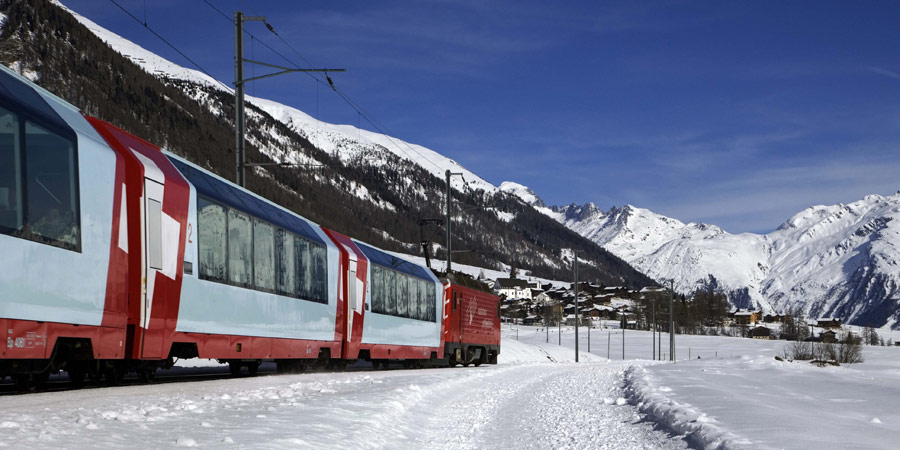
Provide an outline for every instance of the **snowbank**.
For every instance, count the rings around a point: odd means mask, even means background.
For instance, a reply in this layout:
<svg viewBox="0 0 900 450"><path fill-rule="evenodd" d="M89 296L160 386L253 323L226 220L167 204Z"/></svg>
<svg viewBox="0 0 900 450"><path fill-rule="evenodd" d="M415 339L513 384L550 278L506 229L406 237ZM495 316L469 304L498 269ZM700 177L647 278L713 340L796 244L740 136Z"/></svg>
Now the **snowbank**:
<svg viewBox="0 0 900 450"><path fill-rule="evenodd" d="M756 448L751 441L724 428L714 419L710 417L690 404L676 401L668 397L671 388L660 386L652 381L645 367L633 366L626 370L626 393L643 413L647 414L651 419L676 434L682 435L690 442L697 447L710 449L737 449Z"/></svg>

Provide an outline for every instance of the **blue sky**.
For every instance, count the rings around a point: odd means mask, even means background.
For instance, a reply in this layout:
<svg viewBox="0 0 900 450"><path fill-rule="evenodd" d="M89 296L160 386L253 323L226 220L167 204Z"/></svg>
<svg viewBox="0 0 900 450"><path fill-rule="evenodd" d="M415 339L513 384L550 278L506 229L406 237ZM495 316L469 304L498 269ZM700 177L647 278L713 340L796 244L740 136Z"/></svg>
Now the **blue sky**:
<svg viewBox="0 0 900 450"><path fill-rule="evenodd" d="M852 202L872 193L888 195L900 190L900 2L691 2L581 2L432 0L411 2L325 2L208 0L224 11L263 15L293 47L316 67L347 67L348 73L331 75L337 84L399 138L431 148L456 160L495 184L509 179L529 186L549 204L594 202L603 209L628 203L682 220L715 223L730 232L767 232L809 205ZM225 83L233 81L233 27L201 0L117 0L151 26ZM247 92L289 104L329 122L369 125L338 98L303 75L288 75L254 83ZM184 66L188 63L106 0L64 0L65 4L103 26ZM269 45L301 64L300 58L257 23L248 23L247 28ZM278 63L280 58L249 40L245 56Z"/></svg>

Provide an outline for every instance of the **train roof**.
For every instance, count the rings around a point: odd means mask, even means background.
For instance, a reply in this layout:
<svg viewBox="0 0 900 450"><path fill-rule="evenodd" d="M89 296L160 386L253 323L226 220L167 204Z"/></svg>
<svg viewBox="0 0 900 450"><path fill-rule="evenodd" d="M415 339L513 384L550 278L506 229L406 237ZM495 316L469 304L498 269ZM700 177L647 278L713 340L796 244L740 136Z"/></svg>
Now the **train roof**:
<svg viewBox="0 0 900 450"><path fill-rule="evenodd" d="M15 105L16 113L33 122L66 137L73 138L77 135L82 138L89 138L105 146L105 141L87 121L81 113L78 108L13 71L0 63L0 96L5 104Z"/></svg>
<svg viewBox="0 0 900 450"><path fill-rule="evenodd" d="M435 281L435 277L424 267L391 254L377 248L354 239L353 241L371 262L406 274L432 282Z"/></svg>
<svg viewBox="0 0 900 450"><path fill-rule="evenodd" d="M325 245L332 244L324 239L321 234L316 231L317 225L303 217L233 184L181 158L166 152L165 154L182 175L192 184L200 195L242 211L253 216L264 220L309 239Z"/></svg>

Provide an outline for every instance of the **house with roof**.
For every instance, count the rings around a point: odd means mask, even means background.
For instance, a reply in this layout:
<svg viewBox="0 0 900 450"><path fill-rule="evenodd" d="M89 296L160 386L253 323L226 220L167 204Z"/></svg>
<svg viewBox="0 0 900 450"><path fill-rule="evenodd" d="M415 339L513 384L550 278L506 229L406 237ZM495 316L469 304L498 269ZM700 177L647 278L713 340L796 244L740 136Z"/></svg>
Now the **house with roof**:
<svg viewBox="0 0 900 450"><path fill-rule="evenodd" d="M497 280L498 294L508 299L531 299L531 287L528 281L514 278L498 278Z"/></svg>
<svg viewBox="0 0 900 450"><path fill-rule="evenodd" d="M830 317L825 317L816 319L816 326L821 328L832 329L838 329L842 326L840 318Z"/></svg>
<svg viewBox="0 0 900 450"><path fill-rule="evenodd" d="M749 332L750 337L754 339L762 339L767 340L772 339L772 331L770 328L763 326L759 326L752 328Z"/></svg>
<svg viewBox="0 0 900 450"><path fill-rule="evenodd" d="M756 311L741 309L733 310L729 315L734 325L747 325L754 324L760 321L761 317L761 311Z"/></svg>

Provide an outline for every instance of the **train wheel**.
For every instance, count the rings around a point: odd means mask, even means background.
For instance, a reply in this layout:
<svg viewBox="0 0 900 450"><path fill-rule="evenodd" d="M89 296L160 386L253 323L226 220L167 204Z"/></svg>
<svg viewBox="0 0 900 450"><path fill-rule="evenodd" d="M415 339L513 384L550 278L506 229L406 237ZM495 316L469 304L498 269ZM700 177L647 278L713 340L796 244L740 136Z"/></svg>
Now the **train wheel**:
<svg viewBox="0 0 900 450"><path fill-rule="evenodd" d="M41 373L32 373L16 374L12 376L17 391L23 393L36 391L43 388L49 378L49 372L45 372Z"/></svg>
<svg viewBox="0 0 900 450"><path fill-rule="evenodd" d="M104 377L107 384L111 386L117 386L121 385L124 380L125 376L125 368L121 365L114 362L108 363L104 372Z"/></svg>
<svg viewBox="0 0 900 450"><path fill-rule="evenodd" d="M152 367L150 368L146 368L139 371L139 378L142 383L152 383L155 381L156 367Z"/></svg>
<svg viewBox="0 0 900 450"><path fill-rule="evenodd" d="M229 369L232 376L240 376L241 374L241 370L242 366L241 362L237 361L232 361L228 363L229 365Z"/></svg>
<svg viewBox="0 0 900 450"><path fill-rule="evenodd" d="M73 388L77 389L83 387L85 383L85 379L87 375L88 370L87 372L86 368L79 365L73 365L68 367L66 371L70 382Z"/></svg>
<svg viewBox="0 0 900 450"><path fill-rule="evenodd" d="M255 376L258 374L259 368L261 364L260 362L251 362L247 364L248 372L250 376Z"/></svg>

